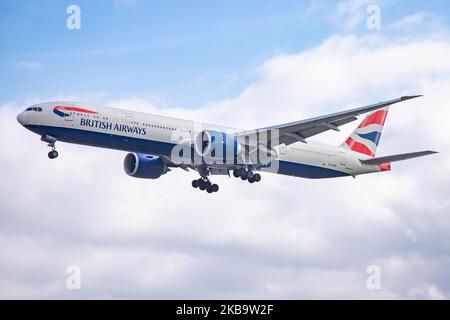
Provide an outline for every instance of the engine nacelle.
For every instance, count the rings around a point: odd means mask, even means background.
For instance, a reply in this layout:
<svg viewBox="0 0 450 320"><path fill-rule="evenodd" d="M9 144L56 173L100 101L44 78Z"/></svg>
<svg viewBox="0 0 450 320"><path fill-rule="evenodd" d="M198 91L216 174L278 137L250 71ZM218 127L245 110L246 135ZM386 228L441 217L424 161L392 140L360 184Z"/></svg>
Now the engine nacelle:
<svg viewBox="0 0 450 320"><path fill-rule="evenodd" d="M241 150L241 146L238 142L235 137L227 135L228 134L222 132L211 130L206 130L199 133L195 139L195 152L200 155L204 158L212 159L220 161L234 161L235 157L240 154Z"/></svg>
<svg viewBox="0 0 450 320"><path fill-rule="evenodd" d="M124 169L127 175L137 178L150 179L156 179L169 171L168 167L165 164L160 157L156 156L148 155L134 153L130 153L125 156L124 162Z"/></svg>

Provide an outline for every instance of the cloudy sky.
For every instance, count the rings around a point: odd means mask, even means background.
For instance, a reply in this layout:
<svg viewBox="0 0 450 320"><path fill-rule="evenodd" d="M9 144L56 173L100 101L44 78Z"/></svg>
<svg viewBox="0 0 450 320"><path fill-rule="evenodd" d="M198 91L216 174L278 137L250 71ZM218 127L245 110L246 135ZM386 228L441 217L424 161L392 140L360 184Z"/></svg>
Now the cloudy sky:
<svg viewBox="0 0 450 320"><path fill-rule="evenodd" d="M324 1L171 1L158 4L149 0L53 1L4 1L0 1L0 174L0 298L258 298L281 299L350 298L437 299L450 298L450 142L450 128L446 120L450 115L450 6L447 1L365 0ZM60 143L58 160L47 159L48 148L35 135L22 128L14 118L28 104L57 99L74 99L249 129L323 114L411 94L424 94L423 98L392 106L377 154L382 155L430 149L440 151L438 155L394 164L392 172L333 180L315 181L265 174L261 183L254 185L223 177L214 178L222 190L210 196L189 186L196 174L175 170L153 182L130 178L121 169L125 153ZM75 2L81 8L81 30L66 29L67 7ZM69 290L66 286L69 265L79 265L81 272L81 290ZM347 125L341 133L326 133L313 139L339 145L356 123ZM367 267L375 265L381 272L381 289L371 291L367 286ZM376 4L382 13L380 29L367 28L368 8Z"/></svg>

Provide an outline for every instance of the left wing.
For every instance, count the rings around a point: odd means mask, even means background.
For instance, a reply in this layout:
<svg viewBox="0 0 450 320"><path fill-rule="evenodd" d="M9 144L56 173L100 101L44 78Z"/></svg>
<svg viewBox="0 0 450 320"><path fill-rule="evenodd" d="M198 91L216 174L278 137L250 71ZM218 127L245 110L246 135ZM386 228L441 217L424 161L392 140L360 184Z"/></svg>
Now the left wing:
<svg viewBox="0 0 450 320"><path fill-rule="evenodd" d="M414 96L404 96L400 98L362 107L357 108L332 114L284 124L247 131L237 133L236 136L242 144L253 146L257 144L259 134L264 133L266 134L278 129L278 140L274 136L272 143L272 147L283 143L287 145L300 141L306 143L306 139L313 136L329 130L339 131L339 127L357 119L356 116L375 110L389 106L396 103L419 97L422 95L416 95Z"/></svg>

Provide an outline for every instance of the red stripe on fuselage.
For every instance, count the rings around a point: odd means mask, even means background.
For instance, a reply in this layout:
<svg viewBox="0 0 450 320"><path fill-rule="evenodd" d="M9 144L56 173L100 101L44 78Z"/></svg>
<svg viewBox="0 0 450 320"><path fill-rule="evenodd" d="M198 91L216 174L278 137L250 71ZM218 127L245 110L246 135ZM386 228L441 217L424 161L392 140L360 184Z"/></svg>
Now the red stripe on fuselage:
<svg viewBox="0 0 450 320"><path fill-rule="evenodd" d="M56 106L55 105L54 110L58 110L71 111L85 113L93 114L97 114L97 112L96 112L82 108L77 107L61 106Z"/></svg>
<svg viewBox="0 0 450 320"><path fill-rule="evenodd" d="M358 128L363 128L369 125L374 124L384 125L387 115L387 110L379 110L374 113L366 117L362 123L360 124Z"/></svg>
<svg viewBox="0 0 450 320"><path fill-rule="evenodd" d="M356 141L349 137L346 141L346 143L349 147L351 150L374 157L375 156L370 150L370 149L363 144Z"/></svg>

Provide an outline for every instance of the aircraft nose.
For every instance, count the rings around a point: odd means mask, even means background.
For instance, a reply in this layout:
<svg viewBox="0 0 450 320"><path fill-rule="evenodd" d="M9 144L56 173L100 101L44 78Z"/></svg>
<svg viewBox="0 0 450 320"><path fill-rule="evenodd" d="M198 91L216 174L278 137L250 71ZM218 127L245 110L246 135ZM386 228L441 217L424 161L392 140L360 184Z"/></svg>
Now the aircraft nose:
<svg viewBox="0 0 450 320"><path fill-rule="evenodd" d="M17 120L21 125L25 125L26 124L26 120L27 116L25 112L22 112L17 115Z"/></svg>

